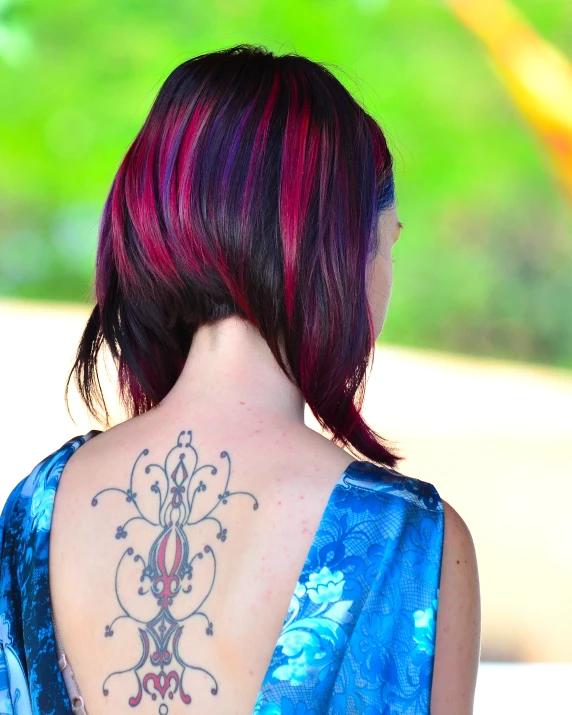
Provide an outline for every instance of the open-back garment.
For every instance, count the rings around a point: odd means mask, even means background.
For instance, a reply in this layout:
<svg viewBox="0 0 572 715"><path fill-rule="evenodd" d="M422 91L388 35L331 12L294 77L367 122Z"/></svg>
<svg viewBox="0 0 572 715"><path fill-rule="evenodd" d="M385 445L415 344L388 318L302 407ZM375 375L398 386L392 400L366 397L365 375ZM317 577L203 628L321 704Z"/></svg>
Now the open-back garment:
<svg viewBox="0 0 572 715"><path fill-rule="evenodd" d="M293 594L284 623L255 704L254 715L429 715L443 538L443 504L434 486L364 460L352 461L333 488ZM0 715L86 715L81 694L56 633L50 599L48 565L52 510L59 480L68 458L98 431L93 431L69 441L35 467L11 492L0 516ZM169 692L155 692L158 712L169 713ZM142 672L115 676L133 679L135 692ZM148 634L158 648L156 633ZM183 682L184 666L176 676Z"/></svg>

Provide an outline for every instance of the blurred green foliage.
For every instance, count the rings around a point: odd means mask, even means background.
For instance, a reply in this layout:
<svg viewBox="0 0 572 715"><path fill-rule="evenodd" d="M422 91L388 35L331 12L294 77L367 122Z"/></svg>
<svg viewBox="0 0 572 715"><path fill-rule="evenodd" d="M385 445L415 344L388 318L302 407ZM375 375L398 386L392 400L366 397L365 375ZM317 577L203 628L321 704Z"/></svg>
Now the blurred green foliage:
<svg viewBox="0 0 572 715"><path fill-rule="evenodd" d="M542 147L509 98L496 71L478 43L439 0L291 0L286 4L261 0L219 0L199 3L188 0L117 0L103 3L92 0L53 0L49 3L0 0L0 295L32 298L89 301L99 214L120 160L138 131L162 82L173 68L190 56L243 42L262 44L278 52L293 51L337 66L337 75L382 124L395 156L399 216L406 227L397 246L392 303L382 337L383 341L572 367L572 213ZM544 36L566 52L572 47L572 5L558 0L522 0L516 3Z"/></svg>

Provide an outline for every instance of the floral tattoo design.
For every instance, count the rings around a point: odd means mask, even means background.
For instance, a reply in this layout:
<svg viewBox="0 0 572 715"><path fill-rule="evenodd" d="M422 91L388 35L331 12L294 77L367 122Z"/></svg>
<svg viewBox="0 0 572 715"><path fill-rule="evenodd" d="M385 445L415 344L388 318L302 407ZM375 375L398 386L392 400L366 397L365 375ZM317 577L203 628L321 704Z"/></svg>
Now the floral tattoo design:
<svg viewBox="0 0 572 715"><path fill-rule="evenodd" d="M227 471L224 486L214 498L201 496L208 491L208 477L203 482L203 474L216 475L219 470L212 464L199 465L198 454L192 443L192 431L182 431L162 464L145 461L150 451L145 448L138 456L131 470L129 486L126 490L114 487L101 490L92 498L91 505L96 508L100 495L106 492L120 492L136 511L135 515L116 528L115 539L124 539L128 536L127 525L136 520L142 520L154 527L158 533L145 557L129 546L120 558L115 575L115 590L117 601L122 612L105 629L105 637L113 637L113 625L120 619L130 619L137 622L141 644L139 661L132 668L113 672L106 677L102 687L105 697L110 693L105 684L115 675L135 673L138 690L128 701L133 708L140 703L145 691L153 701L161 700L157 715L169 715L168 701L172 701L177 693L183 703L190 704L192 695L183 688L183 677L186 670L201 671L211 680L211 695L218 694L219 685L214 675L204 668L186 661L179 651L179 642L187 622L194 617L204 618L206 636L213 636L213 624L203 608L213 589L216 578L216 557L213 545L207 544L198 549L192 547L192 527L200 523L213 522L217 530L216 537L221 543L227 539L227 530L214 514L234 496L242 495L252 499L252 510L258 510L258 500L248 491L228 491L231 474L231 460L226 450L219 453ZM189 595L193 589L193 562L204 559L210 560L210 580L206 593L198 602ZM120 593L119 584L126 556L141 564L140 580L142 584L135 593ZM149 619L141 613L152 614Z"/></svg>

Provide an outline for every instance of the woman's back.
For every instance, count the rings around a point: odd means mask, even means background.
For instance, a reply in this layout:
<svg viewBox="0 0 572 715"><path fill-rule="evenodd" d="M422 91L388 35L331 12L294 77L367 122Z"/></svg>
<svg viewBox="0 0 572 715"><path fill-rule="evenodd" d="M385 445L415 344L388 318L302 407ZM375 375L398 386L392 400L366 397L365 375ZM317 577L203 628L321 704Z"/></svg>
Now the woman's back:
<svg viewBox="0 0 572 715"><path fill-rule="evenodd" d="M310 712L359 712L392 701L395 713L428 712L433 659L443 522L442 505L433 487L351 457L317 433L276 416L254 417L247 400L221 412L220 405L187 410L184 418L178 404L164 406L93 437L58 461L64 468L57 487L49 538L49 584L54 621L88 714L133 712L181 715L192 701L196 712L245 714L291 712L303 702ZM44 649L55 652L44 630ZM51 460L51 471L57 476L60 467ZM36 492L36 503L50 499Z"/></svg>
<svg viewBox="0 0 572 715"><path fill-rule="evenodd" d="M191 696L198 712L250 714L321 516L334 485L352 458L306 428L299 429L248 419L248 405L238 406L233 416L210 412L207 405L177 420L160 409L96 437L79 449L64 471L54 511L50 563L51 590L56 623L90 715L106 712L103 683L113 671L132 669L132 675L113 676L105 684L114 713L132 712L128 700L139 692L136 671L143 684L147 671L160 672L148 662L137 667L146 648L151 659L161 631L166 635L164 672L182 672L182 661L189 666L172 702L166 697L170 714L184 712L185 692ZM184 481L186 468L191 490L179 495L184 506L189 498L192 508L160 509L159 504L178 499L179 493L165 494L164 484ZM138 705L142 713L158 713L157 704L144 690ZM133 465L144 449L134 473L133 500L120 491L102 492L92 507L94 496L105 489L130 489ZM176 691L176 680L161 683L152 678L146 683L150 693L159 693L162 685ZM196 449L198 466L215 465L217 474L207 467L190 480ZM118 616L129 614L112 625L113 637L104 638L105 629ZM168 530L173 517L179 528ZM145 473L150 463L162 465ZM141 513L146 517L124 524ZM189 526L180 528L185 516Z"/></svg>

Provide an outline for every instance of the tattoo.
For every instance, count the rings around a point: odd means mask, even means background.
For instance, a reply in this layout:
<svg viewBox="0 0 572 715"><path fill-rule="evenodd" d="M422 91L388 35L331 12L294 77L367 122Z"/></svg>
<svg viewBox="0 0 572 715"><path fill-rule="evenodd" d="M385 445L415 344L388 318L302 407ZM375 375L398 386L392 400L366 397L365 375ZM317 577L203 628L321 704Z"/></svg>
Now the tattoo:
<svg viewBox="0 0 572 715"><path fill-rule="evenodd" d="M133 505L137 513L116 528L115 539L124 539L128 537L127 525L134 520L142 520L157 528L158 534L151 546L146 559L129 546L120 558L115 575L115 592L121 612L105 629L104 637L114 636L113 626L118 620L128 618L138 623L141 642L141 653L138 661L133 667L112 673L105 678L102 688L105 697L110 693L105 684L112 676L134 672L139 690L128 701L133 708L141 702L144 690L155 702L160 695L159 715L168 715L167 697L171 702L177 692L185 705L191 703L191 695L182 687L185 670L201 671L211 680L211 695L217 695L220 686L213 674L198 665L186 662L177 648L185 625L193 616L206 620L205 635L213 636L213 624L203 608L213 589L216 577L216 558L213 546L208 544L193 554L187 532L190 527L211 520L217 527L216 538L221 542L227 541L227 531L214 513L233 496L243 495L253 499L253 509L258 510L258 501L251 492L229 491L231 460L226 450L219 453L228 471L224 488L212 501L200 496L209 489L201 474L205 470L214 476L219 470L212 464L198 465L198 453L192 445L192 431L182 431L163 463L143 463L149 454L148 448L142 451L133 464L128 490L112 487L101 490L92 498L91 505L95 507L101 494L116 491L125 495L125 500ZM188 595L193 590L193 561L208 559L211 565L211 580L205 596L194 606ZM141 562L140 582L144 584L134 593L119 593L119 574L126 557L132 557L134 562ZM141 601L136 599L145 599L148 610L150 601L155 601L152 619L144 621L134 615L134 611L141 612ZM175 616L173 606L177 598ZM135 484L141 495L135 492ZM143 475L152 475L150 480Z"/></svg>

